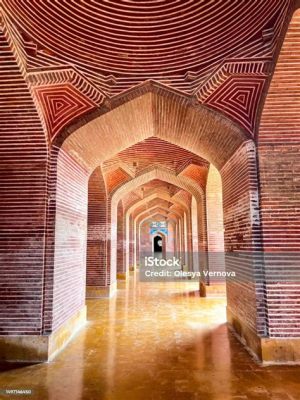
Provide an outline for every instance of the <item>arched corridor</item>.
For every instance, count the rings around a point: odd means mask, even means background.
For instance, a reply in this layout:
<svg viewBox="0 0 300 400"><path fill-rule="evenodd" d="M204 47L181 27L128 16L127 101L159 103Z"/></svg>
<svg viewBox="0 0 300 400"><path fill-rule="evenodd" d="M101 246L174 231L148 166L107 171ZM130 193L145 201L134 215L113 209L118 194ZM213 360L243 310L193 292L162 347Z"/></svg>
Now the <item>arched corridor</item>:
<svg viewBox="0 0 300 400"><path fill-rule="evenodd" d="M49 398L90 398L125 399L240 399L293 400L300 396L300 387L294 380L300 365L300 189L299 139L300 5L296 0L222 1L151 0L147 1L50 1L2 0L0 4L0 308L0 382L12 389L18 379L26 386L32 376L36 377L33 396ZM289 367L269 367L273 364L296 364ZM66 376L65 385L58 382L58 375ZM72 379L67 373L76 362ZM15 363L31 364L18 370Z"/></svg>

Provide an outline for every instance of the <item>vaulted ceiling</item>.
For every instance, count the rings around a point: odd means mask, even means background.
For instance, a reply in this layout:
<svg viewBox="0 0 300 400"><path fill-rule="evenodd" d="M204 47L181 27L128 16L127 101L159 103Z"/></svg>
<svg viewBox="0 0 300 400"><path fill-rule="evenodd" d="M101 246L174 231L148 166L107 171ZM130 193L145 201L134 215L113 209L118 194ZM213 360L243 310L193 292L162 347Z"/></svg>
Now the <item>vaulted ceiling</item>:
<svg viewBox="0 0 300 400"><path fill-rule="evenodd" d="M205 160L191 152L171 143L165 141L155 137L150 137L145 140L125 149L103 163L102 169L106 183L107 192L110 193L122 184L147 171L156 167L168 170L176 175L183 175L195 180L203 190L205 187L209 163ZM141 189L145 190L148 188L144 187Z"/></svg>
<svg viewBox="0 0 300 400"><path fill-rule="evenodd" d="M120 0L86 1L61 0L57 1L39 0L2 0L2 17L5 31L22 70L50 139L70 123L87 113L102 106L109 99L149 79L193 97L199 103L218 111L237 123L250 134L254 134L257 126L257 119L269 78L274 68L275 55L290 12L294 4L294 0L202 0L166 0L130 1Z"/></svg>

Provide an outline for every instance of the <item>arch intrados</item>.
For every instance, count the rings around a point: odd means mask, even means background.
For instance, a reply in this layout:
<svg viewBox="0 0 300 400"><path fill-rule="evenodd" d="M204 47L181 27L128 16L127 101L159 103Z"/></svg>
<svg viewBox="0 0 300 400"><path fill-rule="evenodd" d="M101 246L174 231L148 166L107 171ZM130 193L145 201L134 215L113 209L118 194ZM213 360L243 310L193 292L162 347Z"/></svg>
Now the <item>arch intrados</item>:
<svg viewBox="0 0 300 400"><path fill-rule="evenodd" d="M152 180L156 179L172 184L181 188L191 194L198 200L203 197L203 192L192 179L176 175L167 170L158 167L154 167L151 171L140 175L133 179L127 182L120 187L113 193L111 201L112 206L118 204L122 197L131 191L135 190L139 187Z"/></svg>
<svg viewBox="0 0 300 400"><path fill-rule="evenodd" d="M89 113L62 131L55 139L53 144L65 150L90 172L91 172L104 161L127 148L150 137L157 137L188 150L212 163L220 169L245 140L252 140L251 135L224 115L201 104L194 97L169 88L161 84L150 81L138 86L108 100L96 110Z"/></svg>
<svg viewBox="0 0 300 400"><path fill-rule="evenodd" d="M128 204L124 207L124 211L125 213L134 206L138 203L143 202L144 200L148 200L145 202L150 202L156 198L170 202L174 203L172 202L176 201L172 199L172 196L171 196L167 193L160 191L156 191L158 192L153 192L146 195L141 199L137 199Z"/></svg>
<svg viewBox="0 0 300 400"><path fill-rule="evenodd" d="M143 215L149 213L154 210L159 208L159 209L175 214L179 218L183 217L176 211L171 211L167 208L159 205L160 206L154 206L149 209L145 210L140 213L135 217L135 221L137 225L140 223L139 219L143 218ZM150 215L152 214L147 214Z"/></svg>
<svg viewBox="0 0 300 400"><path fill-rule="evenodd" d="M181 216L181 215L178 211L174 210L172 210L169 208L161 204L155 204L149 208L144 208L138 211L136 214L132 213L131 215L133 216L134 220L137 220L140 216L142 214L154 209L154 208L158 208L158 207L167 211L171 213L177 213L175 214ZM188 210L183 210L181 211L185 212Z"/></svg>
<svg viewBox="0 0 300 400"><path fill-rule="evenodd" d="M184 202L179 199L174 200L173 198L169 196L165 196L164 198L163 194L153 194L151 195L140 200L139 200L133 204L127 209L124 210L125 215L128 215L133 214L136 209L137 208L142 205L156 198L163 200L165 200L173 203L174 204L179 204L184 207L187 212L188 210L188 209Z"/></svg>

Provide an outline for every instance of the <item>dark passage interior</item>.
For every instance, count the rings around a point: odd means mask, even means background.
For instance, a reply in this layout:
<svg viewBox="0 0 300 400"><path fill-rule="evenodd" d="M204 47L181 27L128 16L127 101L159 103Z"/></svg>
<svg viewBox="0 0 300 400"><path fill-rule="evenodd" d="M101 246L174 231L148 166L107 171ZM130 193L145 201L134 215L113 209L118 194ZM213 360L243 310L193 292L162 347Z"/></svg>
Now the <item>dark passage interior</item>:
<svg viewBox="0 0 300 400"><path fill-rule="evenodd" d="M162 237L157 235L153 239L154 253L162 253L163 247L163 241Z"/></svg>

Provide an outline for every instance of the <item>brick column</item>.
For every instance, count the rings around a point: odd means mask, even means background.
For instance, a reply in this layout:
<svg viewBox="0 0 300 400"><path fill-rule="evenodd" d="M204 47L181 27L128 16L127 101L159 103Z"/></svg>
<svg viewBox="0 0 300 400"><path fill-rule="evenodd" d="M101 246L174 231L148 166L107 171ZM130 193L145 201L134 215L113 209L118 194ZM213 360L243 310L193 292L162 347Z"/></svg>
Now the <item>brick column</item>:
<svg viewBox="0 0 300 400"><path fill-rule="evenodd" d="M247 142L238 149L222 168L221 172L223 187L223 201L225 236L226 264L226 270L236 272L236 278L227 281L227 313L229 322L252 350L259 355L261 351L261 343L260 336L266 332L265 307L263 292L264 288L263 266L260 261L256 262L255 256L261 249L261 231L259 209L259 201L256 156L255 146L253 142ZM240 257L235 258L234 254L240 253Z"/></svg>
<svg viewBox="0 0 300 400"><path fill-rule="evenodd" d="M88 187L88 224L87 247L87 297L100 297L106 293L109 284L108 280L107 259L107 228L108 208L105 184L102 172L101 167L97 167L90 177Z"/></svg>
<svg viewBox="0 0 300 400"><path fill-rule="evenodd" d="M219 171L212 165L210 165L206 187L206 204L207 226L207 250L208 254L207 261L208 270L213 271L225 271L224 235L223 207L222 184L222 180ZM208 282L209 286L207 289L207 293L214 293L216 292L225 294L225 278L210 278Z"/></svg>
<svg viewBox="0 0 300 400"><path fill-rule="evenodd" d="M265 273L266 277L265 294L265 299L267 311L267 327L263 350L263 357L265 361L292 361L300 363L300 305L298 300L300 296L300 185L300 102L299 98L300 68L300 10L297 10L291 20L279 57L275 71L267 96L257 137L260 186L261 197L260 201L263 238L263 249L265 253Z"/></svg>
<svg viewBox="0 0 300 400"><path fill-rule="evenodd" d="M126 276L125 249L125 235L124 228L125 230L124 211L122 201L120 201L118 207L117 233L117 275L118 279L122 279Z"/></svg>
<svg viewBox="0 0 300 400"><path fill-rule="evenodd" d="M135 247L134 242L135 242L134 231L134 222L133 217L131 214L129 217L129 234L128 238L129 242L129 259L128 257L129 263L129 270L133 270L135 269L134 260L134 251Z"/></svg>

